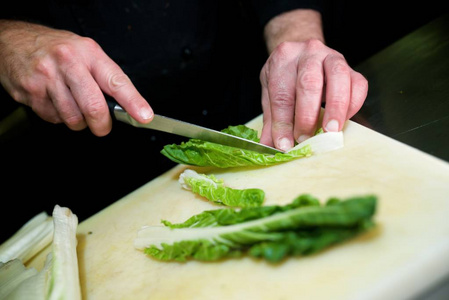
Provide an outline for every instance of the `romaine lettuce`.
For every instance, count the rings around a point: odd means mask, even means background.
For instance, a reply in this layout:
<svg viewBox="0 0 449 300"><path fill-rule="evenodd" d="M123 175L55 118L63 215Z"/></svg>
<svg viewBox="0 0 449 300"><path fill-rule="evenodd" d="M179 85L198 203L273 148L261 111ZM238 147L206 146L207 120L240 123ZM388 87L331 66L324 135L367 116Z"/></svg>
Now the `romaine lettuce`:
<svg viewBox="0 0 449 300"><path fill-rule="evenodd" d="M314 153L324 152L334 150L343 147L343 136L342 132L335 133L331 132L328 133L320 133L313 137L297 145L292 149L286 153L277 153L274 155L264 154L257 152L194 139L189 140L180 144L165 145L161 153L176 163L199 166L213 166L221 168L253 166L268 166L290 161L296 159L310 156ZM227 133L254 141L259 142L256 131L243 125L230 126L222 131Z"/></svg>
<svg viewBox="0 0 449 300"><path fill-rule="evenodd" d="M252 166L260 165L264 166L276 164L297 158L311 155L311 151L310 147L299 149L292 153L278 153L275 155L269 155L260 153L253 151L237 148L195 139L191 139L186 142L181 143L180 145L174 144L165 146L161 152L165 156L177 163L189 165L202 166L213 166L223 168L231 167ZM226 133L259 142L256 131L243 125L231 126L223 130Z"/></svg>
<svg viewBox="0 0 449 300"><path fill-rule="evenodd" d="M332 244L348 239L373 226L372 216L374 215L377 200L375 196L354 197L343 201L334 198L327 201L326 205L321 205L317 199L309 195L301 195L290 204L283 206L270 206L247 208L236 210L231 208L207 211L192 217L183 223L173 224L167 221L161 221L166 226L146 226L139 231L134 243L136 249L143 249L146 254L160 260L169 261L185 261L189 259L204 261L212 261L224 258L239 256L246 253L254 257L261 257L270 262L277 262L288 256L305 255L318 251Z"/></svg>
<svg viewBox="0 0 449 300"><path fill-rule="evenodd" d="M33 268L26 268L20 258L15 258L4 263L0 262L0 299L64 299L81 300L81 291L79 279L78 262L76 249L77 243L76 232L78 224L78 217L68 208L55 205L51 219L53 224L52 229L53 236L52 243L52 250L47 256L43 269L39 272ZM45 222L48 219L44 213L36 219L31 220L26 226L40 220ZM22 236L28 241L29 237L27 234ZM20 240L15 239L14 242L20 242ZM36 247L34 243L29 246ZM40 219L45 215L45 220Z"/></svg>
<svg viewBox="0 0 449 300"><path fill-rule="evenodd" d="M255 188L243 189L235 189L224 186L223 180L219 180L213 175L199 174L193 170L187 169L179 176L179 182L181 183L182 187L202 196L213 202L235 207L248 207L261 206L264 200L265 194L263 190Z"/></svg>

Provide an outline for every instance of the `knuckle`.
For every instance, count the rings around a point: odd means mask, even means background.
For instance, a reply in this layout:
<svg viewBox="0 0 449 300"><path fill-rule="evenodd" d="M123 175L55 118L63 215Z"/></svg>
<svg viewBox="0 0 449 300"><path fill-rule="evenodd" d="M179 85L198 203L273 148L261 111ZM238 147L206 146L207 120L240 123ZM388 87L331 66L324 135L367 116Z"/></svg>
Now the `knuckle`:
<svg viewBox="0 0 449 300"><path fill-rule="evenodd" d="M73 116L69 116L64 119L65 124L71 128L76 127L84 123L84 118L80 115L71 115Z"/></svg>
<svg viewBox="0 0 449 300"><path fill-rule="evenodd" d="M335 75L348 74L349 74L350 70L350 68L349 66L343 58L339 57L335 57L333 60L333 63L330 69L331 74Z"/></svg>
<svg viewBox="0 0 449 300"><path fill-rule="evenodd" d="M315 124L317 120L317 118L316 114L308 113L306 113L301 116L302 125L306 125L310 126Z"/></svg>
<svg viewBox="0 0 449 300"><path fill-rule="evenodd" d="M363 101L352 101L349 103L348 112L348 113L352 112L356 112L359 111L363 104Z"/></svg>
<svg viewBox="0 0 449 300"><path fill-rule="evenodd" d="M278 53L282 55L283 54L289 53L291 51L294 44L292 42L284 41L278 45L276 49Z"/></svg>
<svg viewBox="0 0 449 300"><path fill-rule="evenodd" d="M95 51L100 49L100 47L98 43L93 39L89 37L80 37L80 39L84 46L91 50Z"/></svg>
<svg viewBox="0 0 449 300"><path fill-rule="evenodd" d="M315 75L305 73L302 77L300 81L300 86L305 92L313 94L317 94L321 93L323 86L322 80Z"/></svg>
<svg viewBox="0 0 449 300"><path fill-rule="evenodd" d="M113 92L115 92L117 91L122 87L127 85L131 83L131 82L129 78L126 74L122 73L113 73L108 76L109 79L108 82L109 89Z"/></svg>
<svg viewBox="0 0 449 300"><path fill-rule="evenodd" d="M355 89L361 93L362 93L366 94L368 90L369 86L368 81L363 75L359 73L355 73L355 75L353 81L353 85Z"/></svg>
<svg viewBox="0 0 449 300"><path fill-rule="evenodd" d="M46 58L38 58L34 63L34 68L35 72L41 76L43 76L48 79L52 79L54 76L54 72L50 60Z"/></svg>
<svg viewBox="0 0 449 300"><path fill-rule="evenodd" d="M93 101L89 101L84 110L84 114L87 118L95 120L99 119L103 114L104 113L106 108L104 103L102 101L92 100Z"/></svg>
<svg viewBox="0 0 449 300"><path fill-rule="evenodd" d="M274 107L283 109L288 110L290 110L294 108L294 96L286 91L279 91L274 94L274 95L271 100L271 103Z"/></svg>
<svg viewBox="0 0 449 300"><path fill-rule="evenodd" d="M52 52L55 56L57 61L66 63L71 61L73 58L75 53L75 49L69 44L64 43L60 43L53 46Z"/></svg>
<svg viewBox="0 0 449 300"><path fill-rule="evenodd" d="M353 113L359 111L362 106L364 102L368 92L368 81L360 74L359 73L358 79L355 79L352 85L352 94L348 109L349 113Z"/></svg>
<svg viewBox="0 0 449 300"><path fill-rule="evenodd" d="M307 132L312 130L315 126L317 122L317 116L316 114L308 113L304 113L299 117L297 117L296 122L297 125L301 131Z"/></svg>
<svg viewBox="0 0 449 300"><path fill-rule="evenodd" d="M291 132L293 129L293 125L291 122L281 121L275 121L277 122L272 122L272 130L279 133L280 132Z"/></svg>
<svg viewBox="0 0 449 300"><path fill-rule="evenodd" d="M307 92L311 93L316 94L321 92L324 84L322 75L319 73L310 70L306 70L299 76L298 80L298 84L300 88Z"/></svg>
<svg viewBox="0 0 449 300"><path fill-rule="evenodd" d="M45 89L41 83L33 78L30 78L26 77L28 78L23 78L21 84L23 90L29 95L34 98L41 98L45 97L46 94Z"/></svg>
<svg viewBox="0 0 449 300"><path fill-rule="evenodd" d="M24 93L17 89L13 89L13 90L9 92L10 96L16 101L20 103L26 104L28 103L27 99L24 94Z"/></svg>
<svg viewBox="0 0 449 300"><path fill-rule="evenodd" d="M325 46L323 42L317 39L311 39L305 42L307 48L312 51L316 51L324 47Z"/></svg>
<svg viewBox="0 0 449 300"><path fill-rule="evenodd" d="M348 103L349 101L344 97L339 95L335 95L337 96L334 96L327 100L329 101L329 102L332 106L333 107L339 111L346 111L348 107L349 103Z"/></svg>
<svg viewBox="0 0 449 300"><path fill-rule="evenodd" d="M279 44L273 52L269 59L270 63L274 63L277 64L283 61L286 61L291 55L291 53L295 53L297 49L298 45L297 44L292 42L284 41Z"/></svg>
<svg viewBox="0 0 449 300"><path fill-rule="evenodd" d="M263 87L267 85L267 78L269 78L269 71L268 66L266 63L262 69L261 69L259 77L259 80Z"/></svg>
<svg viewBox="0 0 449 300"><path fill-rule="evenodd" d="M53 124L57 124L61 123L61 120L56 112L57 111L50 110L46 110L42 109L39 107L35 107L33 106L32 108L33 112L37 114L39 117L48 122Z"/></svg>

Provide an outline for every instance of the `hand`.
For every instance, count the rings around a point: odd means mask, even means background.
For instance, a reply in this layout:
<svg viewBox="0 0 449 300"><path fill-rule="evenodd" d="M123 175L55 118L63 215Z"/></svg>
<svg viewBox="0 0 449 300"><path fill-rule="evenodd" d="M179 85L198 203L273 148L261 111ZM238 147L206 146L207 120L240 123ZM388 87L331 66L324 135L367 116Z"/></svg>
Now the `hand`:
<svg viewBox="0 0 449 300"><path fill-rule="evenodd" d="M54 123L64 123L73 130L83 130L87 125L96 136L104 136L110 132L112 124L103 92L111 96L130 114L138 121L144 123L150 122L153 116L153 111L147 102L139 93L118 65L107 56L96 42L91 39L79 36L71 32L53 29L39 25L20 22L14 22L2 21L0 33L0 81L5 88L16 101L29 106L44 120Z"/></svg>
<svg viewBox="0 0 449 300"><path fill-rule="evenodd" d="M362 75L349 67L342 54L326 46L320 40L310 40L306 42L283 42L273 51L262 69L260 76L262 88L263 126L260 142L283 150L287 150L294 146L294 141L301 142L313 135L318 126L322 126L324 130L334 132L342 130L345 121L351 118L361 107L367 95L368 82ZM322 100L325 101L325 110L322 124L318 124Z"/></svg>

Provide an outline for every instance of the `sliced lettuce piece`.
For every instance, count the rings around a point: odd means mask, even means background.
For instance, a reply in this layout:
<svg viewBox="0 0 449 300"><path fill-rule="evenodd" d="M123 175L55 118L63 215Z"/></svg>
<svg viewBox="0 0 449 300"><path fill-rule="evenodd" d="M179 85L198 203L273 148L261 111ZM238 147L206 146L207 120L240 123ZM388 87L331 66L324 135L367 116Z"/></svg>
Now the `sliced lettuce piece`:
<svg viewBox="0 0 449 300"><path fill-rule="evenodd" d="M68 208L56 205L53 211L54 228L54 232L52 248L52 264L49 289L47 292L49 299L81 299L77 253L76 251L77 243L76 233L78 222L77 216Z"/></svg>
<svg viewBox="0 0 449 300"><path fill-rule="evenodd" d="M262 154L257 152L218 144L195 139L191 139L178 145L177 144L165 145L161 153L173 161L181 164L199 166L212 166L222 168L253 166L267 166L289 161L299 158L312 155L311 148L307 146L294 152L284 153L277 153L273 155Z"/></svg>
<svg viewBox="0 0 449 300"><path fill-rule="evenodd" d="M0 262L0 299L6 299L6 296L10 294L23 282L29 278L35 276L39 272L34 268L26 268L20 259L16 258L5 262L7 263ZM27 299L37 299L31 297Z"/></svg>
<svg viewBox="0 0 449 300"><path fill-rule="evenodd" d="M10 238L0 245L0 262L7 262L16 258L20 259L21 261L26 262L49 244L51 243L53 232L53 224L52 217L45 212L41 212L35 216L26 223L12 236Z"/></svg>
<svg viewBox="0 0 449 300"><path fill-rule="evenodd" d="M323 153L333 151L344 147L344 139L343 132L326 132L318 131L316 135L306 140L292 148L288 153L294 152L304 147L310 146L312 150L313 154Z"/></svg>
<svg viewBox="0 0 449 300"><path fill-rule="evenodd" d="M299 255L304 255L316 252L332 244L348 239L373 226L372 216L375 212L377 198L373 196L354 197L343 201L333 198L328 200L326 205L320 205L318 200L309 195L301 195L288 205L245 208L240 210L226 209L207 211L192 217L183 223L173 224L167 221L162 221L165 226L145 226L138 233L133 245L155 259L166 261L185 261L189 259L208 261L237 256L247 253L251 256L263 258L271 262L277 262L288 256Z"/></svg>
<svg viewBox="0 0 449 300"><path fill-rule="evenodd" d="M310 156L314 153L320 153L337 149L343 147L343 135L341 131L337 133L321 133L297 145L292 149L286 153L277 153L274 155L263 154L258 152L237 148L204 141L196 139L191 139L178 145L178 144L165 145L161 153L176 163L198 166L212 166L221 168L255 166L268 166L290 161L296 159ZM243 125L231 126L223 130L224 132L254 141L260 141L257 137L258 132Z"/></svg>
<svg viewBox="0 0 449 300"><path fill-rule="evenodd" d="M236 136L256 142L260 142L260 139L259 139L257 130L252 129L244 125L239 125L235 126L229 126L221 131L223 132L232 135Z"/></svg>
<svg viewBox="0 0 449 300"><path fill-rule="evenodd" d="M235 207L248 207L261 206L265 198L265 194L263 190L255 188L243 189L235 189L224 186L223 180L219 180L213 175L198 174L195 170L187 169L179 176L179 181L182 187L202 196L213 202Z"/></svg>
<svg viewBox="0 0 449 300"><path fill-rule="evenodd" d="M47 256L44 267L40 272L33 268L26 268L21 260L17 258L4 263L0 263L0 299L57 299L80 300L81 296L76 249L77 242L76 237L76 231L78 223L77 216L72 213L70 209L56 205L53 211L52 217L54 230L53 235L52 250Z"/></svg>

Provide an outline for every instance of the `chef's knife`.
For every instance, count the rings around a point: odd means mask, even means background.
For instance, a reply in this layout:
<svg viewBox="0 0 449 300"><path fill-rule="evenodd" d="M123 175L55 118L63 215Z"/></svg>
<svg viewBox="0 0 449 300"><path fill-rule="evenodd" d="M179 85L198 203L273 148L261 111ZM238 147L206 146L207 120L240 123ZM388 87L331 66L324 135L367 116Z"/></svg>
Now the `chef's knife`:
<svg viewBox="0 0 449 300"><path fill-rule="evenodd" d="M197 139L215 143L267 154L285 153L283 151L252 141L211 129L189 123L171 118L155 114L153 119L150 123L144 124L140 123L133 118L118 104L112 101L107 101L112 118L139 128L144 128L156 130L174 134L185 137Z"/></svg>

